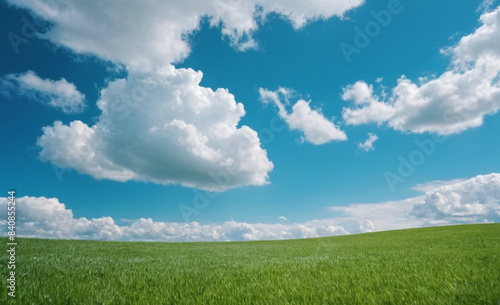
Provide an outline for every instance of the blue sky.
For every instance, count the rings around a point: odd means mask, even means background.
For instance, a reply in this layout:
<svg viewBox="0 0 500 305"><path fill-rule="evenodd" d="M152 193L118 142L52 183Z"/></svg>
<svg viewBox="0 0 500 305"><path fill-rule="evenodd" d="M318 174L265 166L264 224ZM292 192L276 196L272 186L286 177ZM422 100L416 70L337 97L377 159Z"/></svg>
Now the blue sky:
<svg viewBox="0 0 500 305"><path fill-rule="evenodd" d="M206 1L200 4L153 1L148 5L124 2L99 6L85 1L48 1L1 1L0 77L1 137L3 144L0 183L4 190L16 189L19 205L20 236L134 240L240 240L298 238L458 223L497 222L500 216L500 164L499 160L500 58L500 9L494 1L349 1L313 2L306 6L294 1Z"/></svg>

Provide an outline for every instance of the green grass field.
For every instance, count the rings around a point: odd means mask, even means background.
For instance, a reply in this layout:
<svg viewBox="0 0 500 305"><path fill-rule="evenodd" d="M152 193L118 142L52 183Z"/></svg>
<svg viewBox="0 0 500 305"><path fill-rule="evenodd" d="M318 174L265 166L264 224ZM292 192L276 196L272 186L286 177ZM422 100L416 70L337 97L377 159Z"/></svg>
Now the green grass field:
<svg viewBox="0 0 500 305"><path fill-rule="evenodd" d="M201 243L149 243L18 239L16 275L16 299L7 301L7 253L2 254L2 304L243 304L482 304L500 304L500 224L480 224L395 231L303 240L251 242ZM1 238L6 248L7 238Z"/></svg>

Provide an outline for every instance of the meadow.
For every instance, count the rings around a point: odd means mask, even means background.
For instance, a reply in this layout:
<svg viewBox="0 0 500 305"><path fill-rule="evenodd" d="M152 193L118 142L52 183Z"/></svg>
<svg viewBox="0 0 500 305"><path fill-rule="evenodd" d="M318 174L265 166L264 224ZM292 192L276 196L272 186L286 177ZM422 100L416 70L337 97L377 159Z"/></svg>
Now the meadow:
<svg viewBox="0 0 500 305"><path fill-rule="evenodd" d="M7 252L1 254L2 284L0 303L5 304L248 304L500 304L500 224L480 224L414 229L312 239L279 241L195 243L121 242L32 239L18 239L16 258L16 299L7 298ZM7 238L0 238L6 249Z"/></svg>

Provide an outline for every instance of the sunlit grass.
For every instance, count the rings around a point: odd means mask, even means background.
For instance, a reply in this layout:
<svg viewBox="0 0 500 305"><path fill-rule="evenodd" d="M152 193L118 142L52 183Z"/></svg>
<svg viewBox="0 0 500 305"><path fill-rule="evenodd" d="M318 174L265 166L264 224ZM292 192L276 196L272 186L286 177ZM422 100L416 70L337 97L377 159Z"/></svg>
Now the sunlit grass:
<svg viewBox="0 0 500 305"><path fill-rule="evenodd" d="M148 243L18 239L17 266L17 293L16 304L350 304L500 304L500 224L484 224L405 230L305 240L253 242L201 243ZM2 254L2 305L7 298L7 253ZM8 240L1 238L5 246Z"/></svg>

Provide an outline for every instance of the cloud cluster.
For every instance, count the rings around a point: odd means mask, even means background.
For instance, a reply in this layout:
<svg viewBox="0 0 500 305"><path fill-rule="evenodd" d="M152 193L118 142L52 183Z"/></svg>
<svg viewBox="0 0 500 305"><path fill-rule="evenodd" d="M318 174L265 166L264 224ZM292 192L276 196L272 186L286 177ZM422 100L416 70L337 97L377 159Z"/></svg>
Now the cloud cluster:
<svg viewBox="0 0 500 305"><path fill-rule="evenodd" d="M297 30L311 20L341 16L348 10L362 4L363 0L336 1L328 2L317 0L308 2L255 0L251 1L215 0L164 1L158 0L143 2L128 0L118 2L90 0L66 1L8 1L11 5L26 9L48 21L51 26L36 34L38 38L45 39L78 54L89 55L126 67L128 78L111 81L102 91L97 105L102 112L96 125L90 126L80 121L74 121L67 125L57 122L45 128L37 143L41 147L40 158L62 168L71 168L99 179L104 178L118 181L139 180L165 184L177 183L187 186L216 191L220 191L244 185L262 185L268 183L268 173L273 167L260 143L256 132L247 126L237 126L245 112L242 104L236 103L233 96L225 89L213 90L199 86L202 74L189 69L175 69L172 64L184 60L190 53L189 36L199 30L201 20L206 19L213 27L220 27L222 34L234 47L243 50L258 46L252 35L269 14L274 13L289 21ZM323 118L315 111L311 111L307 103L301 101L291 119L299 126L304 118ZM323 135L315 135L312 129L313 141L324 141ZM325 125L326 119L318 124Z"/></svg>
<svg viewBox="0 0 500 305"><path fill-rule="evenodd" d="M22 197L16 199L16 210L18 214L16 234L23 237L50 238L81 239L116 240L169 241L225 241L291 239L338 235L347 233L342 227L334 224L328 220L316 220L304 223L290 224L283 224L277 223L273 224L236 222L231 220L218 224L211 224L203 225L196 222L184 223L176 223L156 222L149 218L143 218L132 220L124 220L125 225L119 225L110 217L104 217L91 219L83 218L75 218L71 210L55 198L35 197ZM6 209L8 199L0 197L0 208Z"/></svg>
<svg viewBox="0 0 500 305"><path fill-rule="evenodd" d="M453 218L457 220L463 219L467 222L470 218L483 219L489 221L500 221L500 174L495 174L480 175L467 180L453 182L449 184L439 186L435 190L427 192L423 203L415 205L412 210L411 214L418 217L429 219L446 219Z"/></svg>
<svg viewBox="0 0 500 305"><path fill-rule="evenodd" d="M66 113L70 114L82 112L86 108L85 99L85 95L78 91L75 85L69 82L63 77L59 80L43 79L38 76L35 72L28 70L27 72L18 74L8 74L0 78L0 92L6 95L17 94L32 100L37 101L60 110Z"/></svg>
<svg viewBox="0 0 500 305"><path fill-rule="evenodd" d="M286 108L290 106L289 99L292 93L290 89L280 88L276 91L271 91L260 87L259 92L261 101L266 104L272 103L278 107L279 111L278 113L281 118L285 120L291 130L298 130L302 132L304 136L302 139L315 145L325 144L332 141L343 141L347 140L347 134L332 122L324 117L320 110L311 109L310 102L300 99L292 106L291 113Z"/></svg>
<svg viewBox="0 0 500 305"><path fill-rule="evenodd" d="M17 198L16 209L18 213L17 232L22 237L116 240L179 241L223 241L289 239L340 235L345 234L453 224L495 222L500 221L500 174L494 173L486 175L480 175L469 179L431 182L425 185L426 194L404 200L374 203L351 204L346 206L332 206L327 209L335 215L329 218L312 220L300 223L292 223L281 215L277 223L252 223L228 221L222 223L200 224L196 222L178 223L159 222L149 218L123 220L118 225L112 217L104 217L92 219L83 218L75 218L71 210L55 198L35 197L25 197ZM0 209L6 209L8 198L0 198ZM6 224L3 219L0 224Z"/></svg>
<svg viewBox="0 0 500 305"><path fill-rule="evenodd" d="M312 1L266 0L239 1L229 0L210 0L168 1L156 0L141 2L130 0L116 1L80 0L76 1L8 0L11 5L28 9L47 20L52 24L49 30L39 34L40 38L49 40L55 44L66 47L79 54L89 54L124 65L131 69L137 69L148 72L158 66L163 66L183 60L190 53L189 34L199 29L201 18L208 17L211 26L220 26L223 36L228 38L231 44L241 50L257 47L257 43L251 36L269 13L277 13L297 28L304 26L309 20L326 19L335 16L341 16L347 11L362 4L364 0L332 1L316 0Z"/></svg>
<svg viewBox="0 0 500 305"><path fill-rule="evenodd" d="M420 133L429 132L445 135L459 133L470 128L481 126L483 122L484 116L498 112L500 105L500 6L493 11L485 13L480 17L481 26L473 33L464 37L454 46L442 51L451 57L451 63L449 69L437 77L430 79L422 78L418 85L403 75L392 90L391 95L387 98L383 95L374 94L372 86L361 80L344 88L343 100L353 102L353 106L343 109L343 118L347 124L355 125L371 123L381 124L386 123L395 130L406 132Z"/></svg>
<svg viewBox="0 0 500 305"><path fill-rule="evenodd" d="M43 134L36 143L41 149L40 158L62 168L71 168L99 179L110 179L118 181L138 180L164 184L179 183L186 186L215 191L221 191L244 185L262 185L268 183L268 174L274 166L268 159L266 151L262 149L256 132L246 126L238 126L239 120L245 113L243 105L235 101L234 96L224 89L214 90L199 86L203 74L190 69L178 69L170 67L151 74L130 73L127 79L118 79L111 82L101 92L97 105L102 112L97 123L91 127L80 121L73 121L68 126L56 121L53 126L43 127Z"/></svg>
<svg viewBox="0 0 500 305"><path fill-rule="evenodd" d="M500 173L485 174L467 179L457 179L449 181L435 181L416 186L415 190L425 191L425 195L415 197L402 200L377 203L352 204L348 206L334 206L327 209L340 215L334 221L341 225L349 232L366 232L440 225L471 223L496 222L500 221Z"/></svg>
<svg viewBox="0 0 500 305"><path fill-rule="evenodd" d="M366 142L358 143L357 146L358 148L363 150L368 151L374 150L374 145L373 147L374 142L378 140L378 136L377 135L372 133L368 133L368 138L364 141Z"/></svg>

